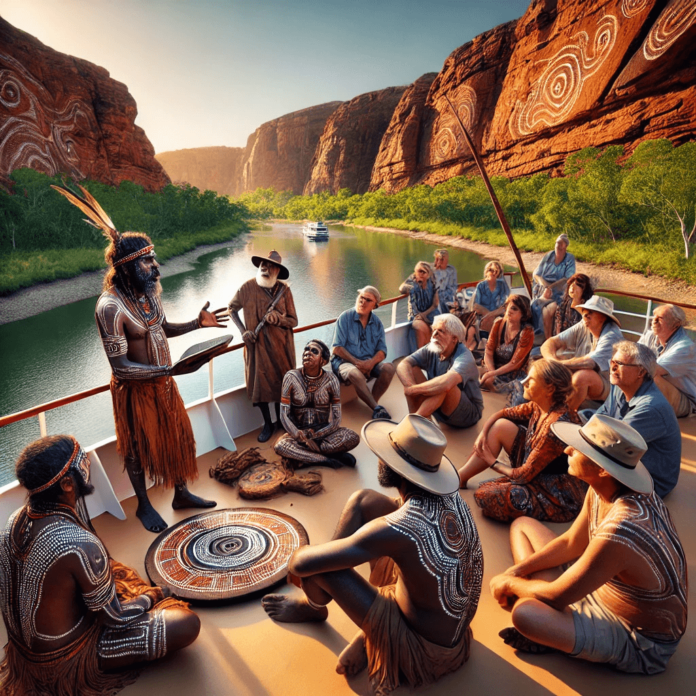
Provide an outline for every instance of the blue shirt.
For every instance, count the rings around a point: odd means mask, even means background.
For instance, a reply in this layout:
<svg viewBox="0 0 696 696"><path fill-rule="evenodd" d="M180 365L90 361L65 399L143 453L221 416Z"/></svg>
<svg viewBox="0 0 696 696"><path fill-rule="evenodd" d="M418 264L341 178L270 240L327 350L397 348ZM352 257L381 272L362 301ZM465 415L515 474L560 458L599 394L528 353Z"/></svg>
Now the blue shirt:
<svg viewBox="0 0 696 696"><path fill-rule="evenodd" d="M688 336L681 326L669 339L665 346L661 345L653 332L649 330L642 335L638 342L652 348L657 354L657 363L669 373L664 378L686 395L692 403L692 411L696 411L696 345Z"/></svg>
<svg viewBox="0 0 696 696"><path fill-rule="evenodd" d="M442 360L438 354L429 349L427 345L419 349L408 358L418 367L426 371L428 380L445 374L451 370L461 375L462 380L459 386L460 390L465 391L468 397L482 409L483 401L479 383L478 370L472 353L463 343L459 343L449 358Z"/></svg>
<svg viewBox="0 0 696 696"><path fill-rule="evenodd" d="M387 349L384 326L379 318L372 311L365 328L360 320L360 316L355 309L350 309L343 312L338 318L336 322L332 346L333 349L338 346L342 347L358 360L371 360L378 351L382 351L386 357ZM332 368L336 372L344 360L335 355L331 359Z"/></svg>
<svg viewBox="0 0 696 696"><path fill-rule="evenodd" d="M539 276L549 283L553 283L563 278L569 278L576 273L576 264L574 255L566 252L564 257L560 264L555 265L555 249L545 255L533 273L533 275ZM559 304L563 296L565 288L553 290L553 300ZM533 295L535 299L541 296L545 288L535 283L533 290Z"/></svg>
<svg viewBox="0 0 696 696"><path fill-rule="evenodd" d="M506 281L502 278L496 279L496 287L492 292L486 280L481 281L476 288L474 299L474 303L481 305L490 311L492 311L503 305L510 293L510 289Z"/></svg>
<svg viewBox="0 0 696 696"><path fill-rule="evenodd" d="M595 338L582 321L570 327L558 335L558 339L562 341L568 350L574 352L575 356L563 355L564 358L585 356L592 358L601 372L608 373L609 369L609 362L612 356L612 348L614 344L624 339L620 329L613 320L609 319L603 325L599 338ZM590 352L583 352L589 343Z"/></svg>
<svg viewBox="0 0 696 696"><path fill-rule="evenodd" d="M633 397L628 401L619 387L612 385L608 398L596 412L621 420L633 427L643 438L649 447L641 460L652 476L656 493L662 498L675 487L679 478L682 445L680 428L673 409L652 379L646 379Z"/></svg>
<svg viewBox="0 0 696 696"><path fill-rule="evenodd" d="M435 286L432 280L428 279L426 287L422 288L413 278L409 278L403 283L409 286L408 313L408 320L412 322L416 315L424 313L432 306L436 290ZM429 314L425 315L426 322L431 323L433 319L439 312L439 306L436 306Z"/></svg>

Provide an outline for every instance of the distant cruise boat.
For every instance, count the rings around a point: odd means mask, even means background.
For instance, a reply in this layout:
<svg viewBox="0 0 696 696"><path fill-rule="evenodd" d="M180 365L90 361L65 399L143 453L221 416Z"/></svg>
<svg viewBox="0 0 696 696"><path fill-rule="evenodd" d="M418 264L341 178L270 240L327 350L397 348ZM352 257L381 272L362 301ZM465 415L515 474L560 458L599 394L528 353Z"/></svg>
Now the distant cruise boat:
<svg viewBox="0 0 696 696"><path fill-rule="evenodd" d="M329 236L329 230L325 223L321 221L309 222L302 227L302 234L309 239L320 240L328 240Z"/></svg>

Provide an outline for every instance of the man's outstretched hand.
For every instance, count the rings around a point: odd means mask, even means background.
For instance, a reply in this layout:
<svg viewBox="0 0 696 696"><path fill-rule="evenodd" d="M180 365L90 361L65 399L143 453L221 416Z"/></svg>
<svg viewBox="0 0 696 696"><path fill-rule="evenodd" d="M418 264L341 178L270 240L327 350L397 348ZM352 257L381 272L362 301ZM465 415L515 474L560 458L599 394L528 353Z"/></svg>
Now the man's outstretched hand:
<svg viewBox="0 0 696 696"><path fill-rule="evenodd" d="M229 320L228 308L223 308L217 309L212 312L207 311L210 304L210 302L206 302L199 314L198 319L200 327L210 327L225 328L226 324Z"/></svg>

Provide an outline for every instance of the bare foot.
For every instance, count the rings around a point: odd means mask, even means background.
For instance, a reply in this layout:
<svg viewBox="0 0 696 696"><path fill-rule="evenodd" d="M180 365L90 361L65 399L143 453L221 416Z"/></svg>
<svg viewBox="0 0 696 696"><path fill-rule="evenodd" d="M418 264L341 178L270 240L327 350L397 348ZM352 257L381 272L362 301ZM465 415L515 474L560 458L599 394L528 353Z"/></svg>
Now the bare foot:
<svg viewBox="0 0 696 696"><path fill-rule="evenodd" d="M140 519L145 529L154 533L159 533L165 530L168 526L167 524L151 504L149 500L139 501L139 502L136 512L136 516Z"/></svg>
<svg viewBox="0 0 696 696"><path fill-rule="evenodd" d="M343 674L349 677L355 676L367 668L368 664L365 642L365 634L360 630L349 645L343 650L339 656L339 661L336 668L337 674Z"/></svg>
<svg viewBox="0 0 696 696"><path fill-rule="evenodd" d="M515 627L508 627L503 629L499 632L499 636L503 639L506 644L512 647L516 650L533 654L543 654L552 652L556 652L556 649L533 641L522 634Z"/></svg>
<svg viewBox="0 0 696 696"><path fill-rule="evenodd" d="M204 499L190 492L185 484L184 486L176 486L172 505L172 509L197 508L211 508L218 504L214 501Z"/></svg>
<svg viewBox="0 0 696 696"><path fill-rule="evenodd" d="M307 599L304 595L288 596L280 594L269 594L262 597L262 605L267 614L273 619L277 621L291 623L313 621L325 621L328 616L328 611L326 607L317 610L308 604Z"/></svg>

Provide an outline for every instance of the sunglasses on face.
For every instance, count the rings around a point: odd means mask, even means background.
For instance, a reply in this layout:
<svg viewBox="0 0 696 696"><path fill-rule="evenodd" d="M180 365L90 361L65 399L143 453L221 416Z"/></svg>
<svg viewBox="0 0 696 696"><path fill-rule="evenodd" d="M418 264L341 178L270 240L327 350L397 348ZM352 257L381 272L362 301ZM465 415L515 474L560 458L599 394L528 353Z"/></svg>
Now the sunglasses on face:
<svg viewBox="0 0 696 696"><path fill-rule="evenodd" d="M610 362L610 366L613 367L626 367L631 366L640 367L639 365L632 363L625 363L611 358Z"/></svg>
<svg viewBox="0 0 696 696"><path fill-rule="evenodd" d="M371 298L367 297L363 295L360 295L358 299L363 302L368 303L372 303L376 301Z"/></svg>
<svg viewBox="0 0 696 696"><path fill-rule="evenodd" d="M313 355L320 355L321 351L316 347L311 346L313 347L309 347L305 348L305 352L309 352Z"/></svg>

